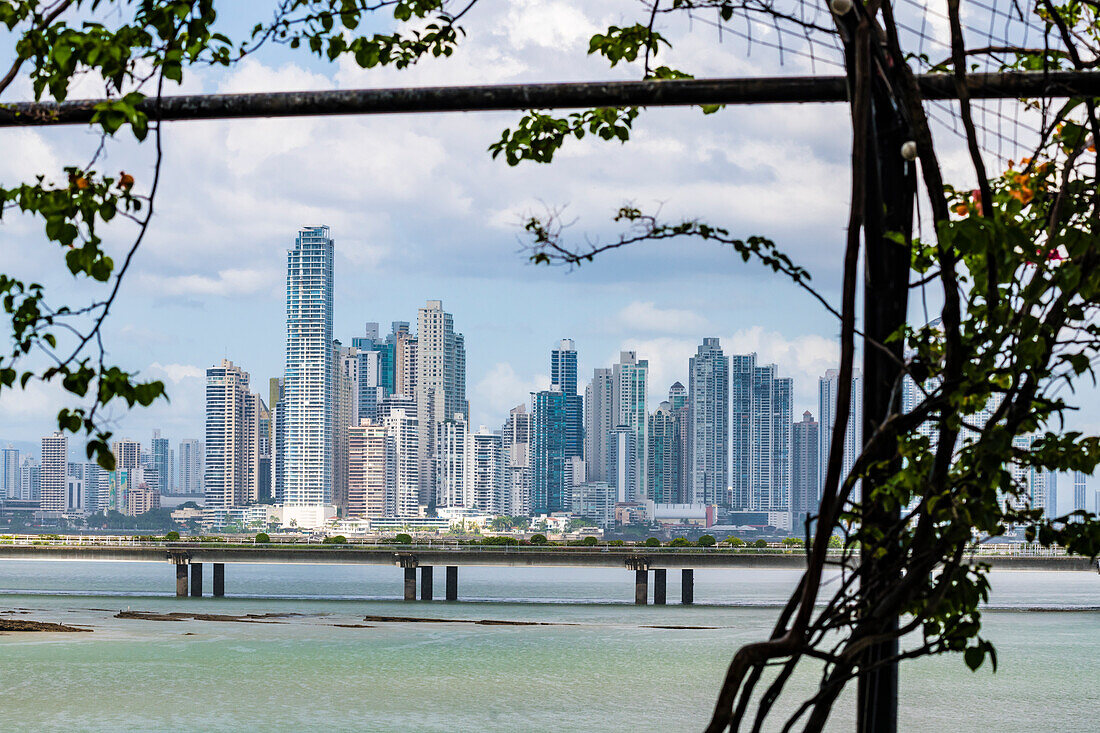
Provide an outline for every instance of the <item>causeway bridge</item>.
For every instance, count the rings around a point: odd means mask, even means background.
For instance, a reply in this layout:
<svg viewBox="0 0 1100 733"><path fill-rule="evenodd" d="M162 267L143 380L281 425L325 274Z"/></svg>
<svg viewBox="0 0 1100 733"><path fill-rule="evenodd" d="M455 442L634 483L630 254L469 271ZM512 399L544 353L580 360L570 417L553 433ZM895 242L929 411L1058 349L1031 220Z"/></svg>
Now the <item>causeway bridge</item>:
<svg viewBox="0 0 1100 733"><path fill-rule="evenodd" d="M694 570L719 568L800 569L806 566L802 549L690 547L682 548L634 546L502 546L430 544L396 545L277 543L260 545L189 541L136 541L132 538L79 536L45 539L34 536L0 538L0 560L99 561L154 562L174 565L177 596L203 596L203 564L212 564L213 597L224 596L226 564L387 565L404 571L404 600L416 600L419 580L419 600L433 600L433 568L445 568L445 600L458 601L458 571L460 566L619 568L634 573L636 604L648 603L650 576L652 572L654 604L665 604L668 570L681 572L681 603L690 604L694 602ZM1098 566L1087 558L1051 552L993 551L982 547L974 556L998 569L1065 571L1096 571Z"/></svg>

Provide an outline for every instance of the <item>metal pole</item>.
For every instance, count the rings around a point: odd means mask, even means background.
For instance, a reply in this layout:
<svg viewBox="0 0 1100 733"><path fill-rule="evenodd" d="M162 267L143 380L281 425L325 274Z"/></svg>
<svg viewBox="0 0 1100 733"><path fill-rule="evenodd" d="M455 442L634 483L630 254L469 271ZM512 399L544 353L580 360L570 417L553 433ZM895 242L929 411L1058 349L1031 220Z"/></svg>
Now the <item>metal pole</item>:
<svg viewBox="0 0 1100 733"><path fill-rule="evenodd" d="M847 102L847 79L843 76L805 76L679 80L559 83L310 91L165 96L158 101L149 97L137 105L152 118L167 121L404 113L460 112L601 107L824 103ZM1038 97L1100 96L1100 72L1016 72L975 74L966 77L972 99ZM20 102L0 105L0 127L86 124L92 121L96 106L107 101L100 98L60 102ZM925 99L953 99L957 97L953 77L945 74L927 74L916 77Z"/></svg>

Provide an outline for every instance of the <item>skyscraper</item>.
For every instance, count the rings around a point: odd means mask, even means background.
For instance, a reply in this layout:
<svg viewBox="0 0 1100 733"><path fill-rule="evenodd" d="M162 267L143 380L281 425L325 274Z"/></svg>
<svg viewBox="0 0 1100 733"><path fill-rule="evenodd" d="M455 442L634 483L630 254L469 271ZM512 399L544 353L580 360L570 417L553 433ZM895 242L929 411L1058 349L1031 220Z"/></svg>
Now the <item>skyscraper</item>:
<svg viewBox="0 0 1100 733"><path fill-rule="evenodd" d="M503 490L504 465L501 434L490 430L482 425L471 437L471 456L468 480L472 502L471 506L477 510L496 514L503 513L505 503Z"/></svg>
<svg viewBox="0 0 1100 733"><path fill-rule="evenodd" d="M229 360L223 359L220 365L206 369L206 426L204 486L206 509L223 510L252 503L258 499L259 479L259 414L264 404L258 395L249 391L249 374Z"/></svg>
<svg viewBox="0 0 1100 733"><path fill-rule="evenodd" d="M607 465L606 472L608 481L614 492L617 502L627 502L636 501L640 495L637 468L640 462L637 457L638 452L637 432L632 426L622 425L610 430L608 438Z"/></svg>
<svg viewBox="0 0 1100 733"><path fill-rule="evenodd" d="M41 438L41 462L40 475L41 509L48 511L66 511L66 502L68 465L67 436L59 432Z"/></svg>
<svg viewBox="0 0 1100 733"><path fill-rule="evenodd" d="M160 482L160 490L162 494L169 494L173 492L171 452L169 439L161 437L161 430L153 430L150 449L151 457L151 465L157 469Z"/></svg>
<svg viewBox="0 0 1100 733"><path fill-rule="evenodd" d="M348 506L348 429L358 423L358 372L360 364L356 347L342 347L338 340L333 343L336 376L333 387L335 403L333 410L333 503L342 511L346 513Z"/></svg>
<svg viewBox="0 0 1100 733"><path fill-rule="evenodd" d="M442 301L430 300L419 310L416 355L416 381L415 390L420 436L420 503L431 504L436 496L435 473L432 460L435 454L436 425L460 412L468 421L468 405L466 400L464 336L454 332L452 315L444 311Z"/></svg>
<svg viewBox="0 0 1100 733"><path fill-rule="evenodd" d="M682 503L682 498L680 491L682 483L680 472L683 464L680 428L676 414L668 401L663 401L649 417L648 445L649 484L648 497L658 503Z"/></svg>
<svg viewBox="0 0 1100 733"><path fill-rule="evenodd" d="M331 504L333 497L333 453L336 369L333 347L333 317L334 245L328 226L302 228L287 258L286 309L287 323L285 375L280 407L285 407L285 441L283 503L289 506L318 507Z"/></svg>
<svg viewBox="0 0 1100 733"><path fill-rule="evenodd" d="M591 381L586 388L584 400L585 425L584 436L584 453L589 481L606 481L607 437L610 430L615 426L612 421L612 368L595 368Z"/></svg>
<svg viewBox="0 0 1100 733"><path fill-rule="evenodd" d="M583 399L577 392L577 353L572 339L562 339L556 349L551 351L551 385L559 386L564 396L564 427L565 455L567 459L584 454L584 420Z"/></svg>
<svg viewBox="0 0 1100 733"><path fill-rule="evenodd" d="M836 422L839 381L839 370L829 368L819 380L819 406L820 426L818 469L819 475L818 482L820 494L828 464L828 458ZM850 410L848 428L844 440L844 448L840 478L842 482L847 477L862 449L863 412L862 407L862 378L857 368L852 375Z"/></svg>
<svg viewBox="0 0 1100 733"><path fill-rule="evenodd" d="M127 438L123 438L112 443L112 451L116 463L115 470L130 470L139 468L141 464L140 460L141 446L139 442Z"/></svg>
<svg viewBox="0 0 1100 733"><path fill-rule="evenodd" d="M1086 510L1086 475L1080 471L1075 471L1074 476L1073 511L1079 511Z"/></svg>
<svg viewBox="0 0 1100 733"><path fill-rule="evenodd" d="M674 422L678 432L679 450L678 484L675 489L676 503L689 503L691 499L690 480L690 406L688 400L687 390L678 380L669 389L668 401Z"/></svg>
<svg viewBox="0 0 1100 733"><path fill-rule="evenodd" d="M731 470L733 494L731 505L734 509L751 509L757 511L790 512L790 447L792 419L792 379L778 377L776 364L757 366L757 354L731 356Z"/></svg>
<svg viewBox="0 0 1100 733"><path fill-rule="evenodd" d="M204 450L202 441L195 439L186 439L180 441L178 449L178 459L179 473L178 488L182 494L202 494L202 485L204 458Z"/></svg>
<svg viewBox="0 0 1100 733"><path fill-rule="evenodd" d="M472 503L468 472L470 444L469 429L464 414L460 412L447 419L436 423L435 455L434 459L436 495L433 504L438 507L470 508Z"/></svg>
<svg viewBox="0 0 1100 733"><path fill-rule="evenodd" d="M533 485L531 455L532 416L523 403L511 409L508 418L502 429L502 448L504 456L504 472L502 492L502 513L514 516L526 516L531 514L532 489Z"/></svg>
<svg viewBox="0 0 1100 733"><path fill-rule="evenodd" d="M379 518L387 515L387 491L388 485L386 428L382 423L361 419L357 425L348 426L348 490L347 517Z"/></svg>
<svg viewBox="0 0 1100 733"><path fill-rule="evenodd" d="M818 466L819 454L818 446L819 426L810 412L806 410L801 421L793 424L791 443L792 447L791 495L792 531L797 537L805 530L805 520L807 515L817 515L820 498L820 490Z"/></svg>
<svg viewBox="0 0 1100 733"><path fill-rule="evenodd" d="M419 507L419 431L416 411L413 406L402 406L392 405L383 416L382 421L386 431L387 489L387 503L386 512L388 516L408 517L417 516Z"/></svg>
<svg viewBox="0 0 1100 733"><path fill-rule="evenodd" d="M729 484L729 359L723 354L718 338L704 338L695 355L689 361L689 386L688 391L689 421L689 438L690 502L727 505L727 488Z"/></svg>
<svg viewBox="0 0 1100 733"><path fill-rule="evenodd" d="M565 494L564 470L565 454L565 397L559 386L553 386L549 389L531 393L533 412L531 450L532 484L531 512L535 514L568 511L570 499Z"/></svg>
<svg viewBox="0 0 1100 733"><path fill-rule="evenodd" d="M0 450L0 498L18 498L21 492L20 481L20 451L9 444L6 448Z"/></svg>
<svg viewBox="0 0 1100 733"><path fill-rule="evenodd" d="M635 432L635 451L636 465L634 471L636 479L635 488L638 494L627 499L629 501L639 500L643 498L648 485L647 458L645 448L648 444L648 425L646 404L648 380L648 361L638 359L635 351L622 351L619 360L612 368L612 421L614 428L627 425Z"/></svg>

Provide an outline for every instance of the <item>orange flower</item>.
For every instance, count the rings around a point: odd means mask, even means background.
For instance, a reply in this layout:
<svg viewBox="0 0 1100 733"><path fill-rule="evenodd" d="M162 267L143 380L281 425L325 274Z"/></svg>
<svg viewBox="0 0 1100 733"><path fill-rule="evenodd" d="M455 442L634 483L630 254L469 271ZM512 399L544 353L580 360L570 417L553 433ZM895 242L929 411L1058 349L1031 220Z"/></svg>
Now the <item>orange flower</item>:
<svg viewBox="0 0 1100 733"><path fill-rule="evenodd" d="M87 180L83 177L77 177L75 180L75 184L78 189L86 189L89 185Z"/></svg>
<svg viewBox="0 0 1100 733"><path fill-rule="evenodd" d="M954 207L955 213L961 216L965 216L969 213L969 209L968 205L964 203L960 203Z"/></svg>
<svg viewBox="0 0 1100 733"><path fill-rule="evenodd" d="M132 187L134 183L134 178L130 175L124 172L120 172L119 186L123 188L128 189Z"/></svg>

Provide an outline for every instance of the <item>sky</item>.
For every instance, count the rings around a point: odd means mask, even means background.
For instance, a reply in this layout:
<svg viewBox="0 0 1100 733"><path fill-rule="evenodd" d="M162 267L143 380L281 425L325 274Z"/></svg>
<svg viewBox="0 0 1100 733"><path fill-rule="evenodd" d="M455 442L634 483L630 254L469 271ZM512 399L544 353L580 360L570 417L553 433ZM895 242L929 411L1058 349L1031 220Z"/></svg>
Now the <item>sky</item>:
<svg viewBox="0 0 1100 733"><path fill-rule="evenodd" d="M693 216L727 228L736 236L765 235L812 273L815 286L836 303L848 202L849 125L843 104L735 107L707 117L694 109L652 109L643 113L628 144L573 140L551 165L508 166L485 151L519 112L194 122L165 124L163 179L155 217L105 334L111 359L148 377L165 380L171 400L146 410L110 414L115 433L147 441L154 428L173 440L203 436L204 369L227 357L252 374L252 388L266 395L267 379L283 373L285 254L300 226L329 225L336 243L335 336L347 344L369 322L414 321L426 299L441 299L465 338L471 423L500 427L509 409L549 382L549 352L562 337L576 340L582 381L629 349L650 362L650 407L655 407L675 380L687 382L687 360L704 337L718 336L727 354L754 352L795 381L794 415L817 410L817 379L837 359L837 322L799 288L713 244L677 240L607 253L577 269L531 265L523 251L522 222L526 216L561 208L576 242L614 238L613 212L626 202L673 219ZM595 31L639 20L637 2L515 1L478 4L464 20L467 35L453 58L427 61L408 70L363 70L347 59L331 65L282 47L270 46L229 71L200 69L170 94L640 78L640 67L586 56L588 39ZM703 23L668 20L661 26L675 46L657 60L703 77L810 73L806 60L756 47L747 55L744 42ZM87 159L97 140L88 130L74 128L4 130L0 136L0 181L7 184ZM3 225L4 268L44 283L72 300L92 291L57 274L60 256L44 246L38 223L10 216ZM0 395L0 439L32 443L52 429L64 395L36 383ZM125 170L147 186L153 159L124 136L109 145L101 170ZM266 16L255 4L230 4L222 23L235 32ZM944 162L949 181L965 177L965 150L948 147ZM121 249L135 233L127 221L107 229L108 246ZM71 96L99 96L93 80L86 80ZM11 100L31 96L25 79L8 92Z"/></svg>

